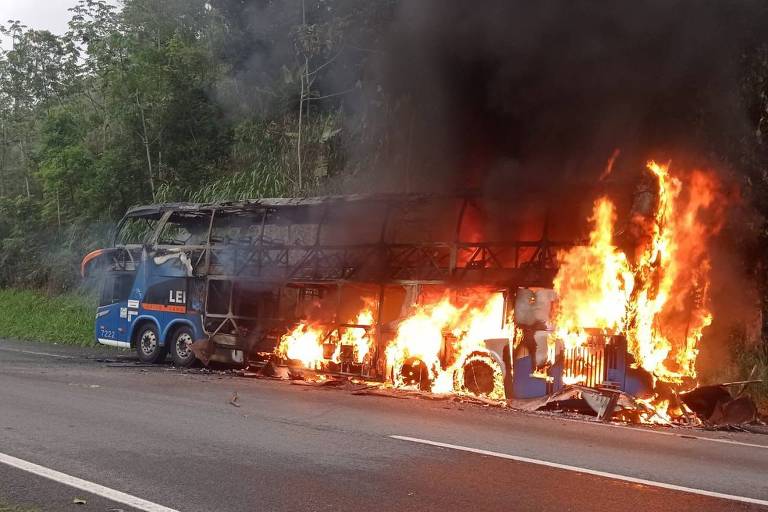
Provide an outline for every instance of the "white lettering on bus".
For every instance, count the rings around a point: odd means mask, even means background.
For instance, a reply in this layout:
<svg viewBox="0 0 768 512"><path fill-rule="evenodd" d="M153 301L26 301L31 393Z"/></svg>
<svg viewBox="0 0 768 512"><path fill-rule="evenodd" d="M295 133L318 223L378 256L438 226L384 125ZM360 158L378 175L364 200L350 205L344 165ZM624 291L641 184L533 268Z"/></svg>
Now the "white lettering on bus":
<svg viewBox="0 0 768 512"><path fill-rule="evenodd" d="M186 303L184 291L180 290L169 290L169 303L182 304Z"/></svg>

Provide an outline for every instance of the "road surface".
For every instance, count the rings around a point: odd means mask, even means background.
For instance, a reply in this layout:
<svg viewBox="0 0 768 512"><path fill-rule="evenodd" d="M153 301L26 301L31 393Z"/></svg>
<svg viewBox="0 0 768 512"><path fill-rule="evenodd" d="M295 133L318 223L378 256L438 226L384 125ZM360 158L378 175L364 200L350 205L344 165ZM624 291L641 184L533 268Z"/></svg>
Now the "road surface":
<svg viewBox="0 0 768 512"><path fill-rule="evenodd" d="M654 430L611 426L446 401L357 396L341 390L291 385L283 382L179 371L168 366L134 367L127 352L0 341L0 501L43 511L247 511L430 510L593 511L768 511L768 436L683 430ZM112 367L103 357L129 363ZM229 404L236 391L240 408Z"/></svg>

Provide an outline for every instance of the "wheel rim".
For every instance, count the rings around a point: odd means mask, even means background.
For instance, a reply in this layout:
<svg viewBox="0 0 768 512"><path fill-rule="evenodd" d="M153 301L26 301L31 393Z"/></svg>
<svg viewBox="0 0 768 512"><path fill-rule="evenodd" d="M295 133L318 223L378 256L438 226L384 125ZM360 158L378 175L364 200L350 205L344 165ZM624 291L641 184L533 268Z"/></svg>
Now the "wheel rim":
<svg viewBox="0 0 768 512"><path fill-rule="evenodd" d="M147 330L142 333L140 341L141 350L143 354L149 356L153 354L157 346L157 335L151 330Z"/></svg>
<svg viewBox="0 0 768 512"><path fill-rule="evenodd" d="M187 333L181 333L176 339L176 353L180 359L189 359L192 355L192 351L190 347L193 341L191 335Z"/></svg>

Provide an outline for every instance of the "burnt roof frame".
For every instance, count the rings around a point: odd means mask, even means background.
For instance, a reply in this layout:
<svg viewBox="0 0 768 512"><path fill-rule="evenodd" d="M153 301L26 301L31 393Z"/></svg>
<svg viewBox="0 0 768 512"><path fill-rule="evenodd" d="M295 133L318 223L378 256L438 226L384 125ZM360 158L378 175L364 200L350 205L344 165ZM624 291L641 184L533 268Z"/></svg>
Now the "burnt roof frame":
<svg viewBox="0 0 768 512"><path fill-rule="evenodd" d="M240 278L255 278L273 282L337 282L362 280L379 283L414 282L454 282L458 284L479 279L477 275L485 272L488 278L487 284L497 284L495 276L510 275L509 281L518 282L526 271L540 270L536 275L548 276L556 264L552 248L576 245L580 242L548 240L548 219L539 240L461 242L463 223L467 209L473 207L483 211L472 194L443 196L416 194L362 194L351 196L329 196L314 198L262 199L234 202L200 203L169 203L134 207L128 211L119 225L132 218L160 218L150 244L156 245L159 236L173 213L192 217L211 215L205 245L193 248L205 250L197 259L196 268L205 260L205 275L230 275ZM455 219L453 240L396 243L387 239L393 213L415 201L428 200L461 200ZM321 234L335 205L373 201L384 205L384 216L376 215L376 222L381 222L378 243L321 244ZM214 224L218 219L249 214L260 221L260 234L243 247L213 243L211 239ZM292 242L290 234L291 218L295 216L316 221L306 224L315 226L314 240L308 244ZM240 251L241 255L232 259L240 263L226 273L212 267L212 254L219 250ZM289 234L286 242L266 241L264 237L269 217L279 224L288 226ZM387 266L383 270L358 276L362 264L378 257ZM520 250L533 247L535 253L530 257L521 257ZM506 265L500 260L501 254L510 255ZM173 246L177 250L194 249L190 246ZM459 257L463 253L472 255L469 259ZM399 267L397 261L409 254Z"/></svg>

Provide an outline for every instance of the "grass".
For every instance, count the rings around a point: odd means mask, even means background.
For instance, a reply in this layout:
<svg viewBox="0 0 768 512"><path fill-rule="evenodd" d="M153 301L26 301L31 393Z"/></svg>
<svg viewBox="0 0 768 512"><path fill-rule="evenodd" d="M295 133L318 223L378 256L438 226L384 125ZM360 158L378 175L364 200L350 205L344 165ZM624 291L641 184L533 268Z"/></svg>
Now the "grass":
<svg viewBox="0 0 768 512"><path fill-rule="evenodd" d="M1 289L0 294L0 337L35 341L54 342L77 345L93 345L93 338L95 303L90 297L75 293L53 296L48 296L38 291L7 289Z"/></svg>
<svg viewBox="0 0 768 512"><path fill-rule="evenodd" d="M25 506L12 505L8 503L0 498L0 512L39 512L39 509Z"/></svg>

